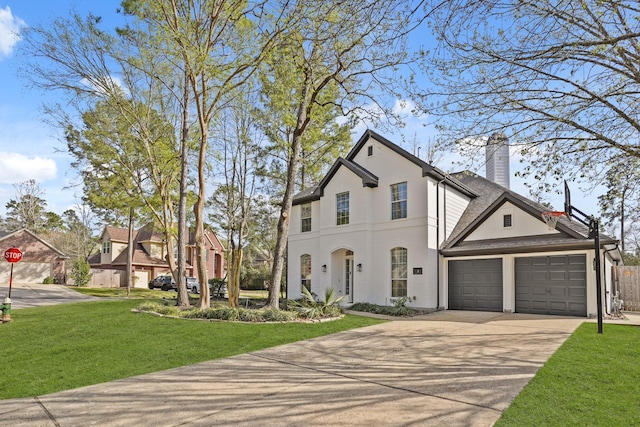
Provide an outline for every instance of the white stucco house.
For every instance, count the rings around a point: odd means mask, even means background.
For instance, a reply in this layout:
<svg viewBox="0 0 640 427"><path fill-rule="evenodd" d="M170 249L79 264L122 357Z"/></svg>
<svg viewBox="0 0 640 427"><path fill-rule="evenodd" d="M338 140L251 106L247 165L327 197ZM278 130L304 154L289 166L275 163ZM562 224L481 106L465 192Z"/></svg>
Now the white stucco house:
<svg viewBox="0 0 640 427"><path fill-rule="evenodd" d="M541 219L541 213L550 209L508 189L508 171L506 186L469 172L447 174L421 160L373 131L367 130L345 158L339 158L319 184L296 195L293 202L288 249L288 299L300 298L303 286L320 296L330 286L345 296L344 303L368 302L378 304L391 304L394 298L408 297L408 306L432 309L454 309L582 316L595 316L597 309L594 261L595 247L586 227L562 217L553 231ZM610 266L621 261L616 240L606 236L600 236L604 294L607 301L611 287ZM504 167L490 167L498 173L493 178L504 178Z"/></svg>

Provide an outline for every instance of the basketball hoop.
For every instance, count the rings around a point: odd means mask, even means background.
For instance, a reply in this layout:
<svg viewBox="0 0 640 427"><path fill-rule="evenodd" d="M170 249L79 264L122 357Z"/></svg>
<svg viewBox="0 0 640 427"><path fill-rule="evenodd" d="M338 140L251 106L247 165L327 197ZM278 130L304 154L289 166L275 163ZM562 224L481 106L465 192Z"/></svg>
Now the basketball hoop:
<svg viewBox="0 0 640 427"><path fill-rule="evenodd" d="M566 212L560 211L549 211L547 212L542 212L541 215L543 220L547 225L549 229L550 230L555 230L558 221L561 216L567 216Z"/></svg>

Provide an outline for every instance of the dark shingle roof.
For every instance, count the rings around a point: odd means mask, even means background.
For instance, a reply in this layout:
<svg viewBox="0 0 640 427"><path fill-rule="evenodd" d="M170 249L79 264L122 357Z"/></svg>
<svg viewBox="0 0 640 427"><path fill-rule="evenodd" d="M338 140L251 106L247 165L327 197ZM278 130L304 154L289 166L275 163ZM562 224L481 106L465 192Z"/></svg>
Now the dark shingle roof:
<svg viewBox="0 0 640 427"><path fill-rule="evenodd" d="M323 195L324 188L333 177L340 167L345 166L362 179L363 186L370 187L377 187L378 183L378 177L355 162L354 159L358 153L371 138L380 143L422 169L422 176L429 176L438 180L446 180L448 185L471 197L476 196L476 193L471 189L444 172L434 167L408 152L399 146L371 130L366 130L348 154L346 158L339 158L333 165L327 174L317 186L311 187L295 195L293 199L293 205L298 205L320 199Z"/></svg>
<svg viewBox="0 0 640 427"><path fill-rule="evenodd" d="M592 243L588 239L588 227L576 221L571 221L564 216L560 217L556 228L561 234L538 236L528 236L506 239L491 239L469 242L463 240L492 214L505 203L509 202L535 217L540 219L542 212L549 211L548 207L527 198L487 179L471 172L465 171L451 175L456 179L477 192L479 196L472 199L446 242L441 247L441 252L445 255L450 256L468 254L485 254L511 252L523 252L542 249L573 249L590 247ZM615 239L602 233L600 237L602 245L616 243Z"/></svg>

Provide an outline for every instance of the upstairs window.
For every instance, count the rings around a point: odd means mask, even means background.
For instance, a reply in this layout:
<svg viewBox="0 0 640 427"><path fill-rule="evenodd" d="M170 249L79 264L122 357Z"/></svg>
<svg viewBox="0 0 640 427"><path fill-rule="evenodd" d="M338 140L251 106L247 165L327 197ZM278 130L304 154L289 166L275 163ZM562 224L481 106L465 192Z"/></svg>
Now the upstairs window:
<svg viewBox="0 0 640 427"><path fill-rule="evenodd" d="M104 254L109 254L111 251L111 242L109 241L105 241L104 243L103 241L102 252Z"/></svg>
<svg viewBox="0 0 640 427"><path fill-rule="evenodd" d="M368 157L373 156L373 146L368 146L367 149L367 155L370 156Z"/></svg>
<svg viewBox="0 0 640 427"><path fill-rule="evenodd" d="M301 232L310 232L311 230L311 204L305 204L301 206Z"/></svg>
<svg viewBox="0 0 640 427"><path fill-rule="evenodd" d="M344 192L346 193L341 193L336 195L336 225L342 225L349 224L349 192Z"/></svg>
<svg viewBox="0 0 640 427"><path fill-rule="evenodd" d="M512 215L510 214L505 214L503 217L503 227L508 228L508 227L512 227Z"/></svg>
<svg viewBox="0 0 640 427"><path fill-rule="evenodd" d="M406 218L407 216L407 185L406 181L401 183L391 185L391 220Z"/></svg>

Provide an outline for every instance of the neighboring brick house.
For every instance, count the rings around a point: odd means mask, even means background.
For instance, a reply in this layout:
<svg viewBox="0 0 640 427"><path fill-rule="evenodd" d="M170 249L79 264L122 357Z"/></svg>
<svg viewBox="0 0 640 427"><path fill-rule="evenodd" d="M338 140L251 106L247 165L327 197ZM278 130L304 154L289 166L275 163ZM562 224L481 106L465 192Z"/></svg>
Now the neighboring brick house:
<svg viewBox="0 0 640 427"><path fill-rule="evenodd" d="M14 283L42 283L48 277L52 277L56 283L65 283L66 279L66 261L69 257L59 250L26 228L15 232L0 232L0 248L3 252L11 247L15 247L21 250L23 254L22 260L14 265L13 278ZM0 265L0 283L8 283L10 274L10 263L3 261Z"/></svg>
<svg viewBox="0 0 640 427"><path fill-rule="evenodd" d="M163 234L150 224L134 231L133 268L135 272L135 287L146 287L149 281L158 275L171 273L166 259L167 249ZM128 229L111 226L106 226L101 236L100 252L90 257L88 261L93 270L125 270L127 261ZM225 276L224 255L225 250L213 231L207 230L205 234L207 266L208 278L221 278ZM192 231L187 246L187 275L197 277L195 239Z"/></svg>

